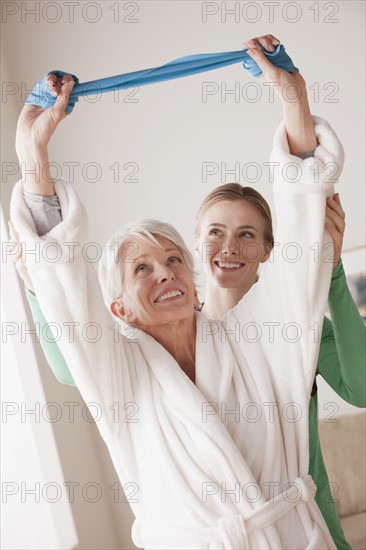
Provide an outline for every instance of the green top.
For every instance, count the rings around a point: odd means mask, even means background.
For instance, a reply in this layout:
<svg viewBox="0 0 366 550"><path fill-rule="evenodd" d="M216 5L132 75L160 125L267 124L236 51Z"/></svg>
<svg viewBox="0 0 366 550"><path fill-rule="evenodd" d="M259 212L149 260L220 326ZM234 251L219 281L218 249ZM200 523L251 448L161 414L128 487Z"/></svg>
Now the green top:
<svg viewBox="0 0 366 550"><path fill-rule="evenodd" d="M324 322L319 355L317 373L322 376L338 395L348 402L358 407L366 407L365 336L365 326L350 293L341 261L333 271L329 297L329 307L334 326L329 319L325 318ZM309 471L317 487L316 500L330 531L335 544L338 550L352 550L346 541L331 493L327 474L321 450L318 432L318 406L317 393L311 396L309 412L309 444L310 454ZM56 341L52 340L51 330L47 330L48 324L39 306L36 296L26 288L26 293L36 325L36 329L47 360L57 379L64 384L75 385L74 381Z"/></svg>
<svg viewBox="0 0 366 550"><path fill-rule="evenodd" d="M366 407L366 375L365 362L366 348L365 344L366 328L348 288L342 264L341 261L333 271L328 300L329 310L333 323L325 317L318 359L317 374L322 376L337 394L350 404L359 407ZM310 398L309 413L309 449L310 453L309 472L312 476L317 487L316 501L327 524L335 544L338 550L351 549L350 545L346 542L333 499L319 441L318 428L318 404L317 393Z"/></svg>

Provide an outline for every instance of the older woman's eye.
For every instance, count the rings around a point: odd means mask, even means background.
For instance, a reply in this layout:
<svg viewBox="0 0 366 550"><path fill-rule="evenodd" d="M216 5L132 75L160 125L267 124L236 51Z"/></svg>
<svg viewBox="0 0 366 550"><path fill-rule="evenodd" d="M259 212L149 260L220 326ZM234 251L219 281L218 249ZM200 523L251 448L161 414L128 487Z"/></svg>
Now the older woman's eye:
<svg viewBox="0 0 366 550"><path fill-rule="evenodd" d="M240 232L239 237L243 237L252 238L255 236L252 233L248 232L247 233L246 231L241 233Z"/></svg>
<svg viewBox="0 0 366 550"><path fill-rule="evenodd" d="M135 274L139 275L140 274L145 274L148 270L148 266L144 264L140 264L140 265L136 267L135 272Z"/></svg>
<svg viewBox="0 0 366 550"><path fill-rule="evenodd" d="M181 263L182 263L182 259L178 257L171 257L168 259L168 263L172 264Z"/></svg>

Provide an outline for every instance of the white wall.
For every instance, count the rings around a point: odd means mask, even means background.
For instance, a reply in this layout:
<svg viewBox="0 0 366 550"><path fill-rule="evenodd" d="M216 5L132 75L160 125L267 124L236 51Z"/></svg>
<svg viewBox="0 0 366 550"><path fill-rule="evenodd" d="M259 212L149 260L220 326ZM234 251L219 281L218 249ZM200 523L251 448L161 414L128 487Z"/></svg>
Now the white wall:
<svg viewBox="0 0 366 550"><path fill-rule="evenodd" d="M39 22L27 9L38 9L35 2L4 2L2 17L3 69L2 139L3 155L2 199L6 218L12 186L19 174L9 173L17 160L13 146L17 116L24 100L24 89L31 89L36 81L48 71L57 68L75 73L83 81L158 65L187 54L240 49L245 39L270 32L280 38L307 80L312 111L328 119L343 141L347 157L344 174L338 187L347 215L346 249L364 245L365 194L364 189L364 51L364 3L359 1L321 2L148 2L80 2L74 4L74 19L70 20L70 5L63 1L39 3ZM249 172L246 182L255 186L272 202L271 188L265 163L269 156L273 133L282 116L279 102L269 103L268 89L259 83L248 85L251 80L239 64L213 72L142 88L132 98L127 91L116 96L105 95L93 102L81 99L74 112L61 126L50 147L50 159L58 164L64 177L68 177L70 163L80 163L75 169L75 183L89 214L92 240L102 245L116 225L136 218L153 217L174 223L190 245L195 213L202 198L215 186L235 179L244 184L242 173L236 178L221 171L203 181L203 165L208 162L231 169L238 163L241 172L250 161L260 165L261 178L254 184L254 172ZM100 474L113 483L113 471L103 444L81 424L78 429L65 425L59 441L61 462L75 478L83 480ZM105 515L113 519L115 539L110 545L98 538L99 548L130 547L129 530L130 514L122 503L117 506L108 501ZM78 501L75 514L80 514L77 526L80 548L93 548L95 522L91 521L87 502ZM47 388L61 401L74 390L59 386L44 372ZM85 475L91 452L100 454L98 460L103 473L96 474L98 465ZM219 92L203 101L203 89L208 83ZM133 182L123 181L131 172L130 162L138 169ZM89 163L97 163L101 181L91 181L95 174ZM80 442L80 433L88 433L85 453ZM115 183L112 166L120 168L120 180ZM224 96L225 89L239 91L238 103L233 94ZM208 9L218 12L203 20L203 12ZM225 9L237 9L236 15L225 15ZM252 93L258 93L258 102L251 101ZM100 15L95 24L90 21Z"/></svg>

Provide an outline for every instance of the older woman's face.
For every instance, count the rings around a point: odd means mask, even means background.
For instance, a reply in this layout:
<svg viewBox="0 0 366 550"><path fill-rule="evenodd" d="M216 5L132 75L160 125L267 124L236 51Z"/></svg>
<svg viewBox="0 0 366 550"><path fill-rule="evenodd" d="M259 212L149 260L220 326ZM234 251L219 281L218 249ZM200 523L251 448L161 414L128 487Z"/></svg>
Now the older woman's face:
<svg viewBox="0 0 366 550"><path fill-rule="evenodd" d="M121 299L125 321L135 323L141 328L152 326L156 327L160 325L173 324L188 318L192 318L194 309L194 293L195 289L192 274L186 266L181 251L171 242L162 238L156 238L162 248L139 239L124 243L121 247L120 258L124 291Z"/></svg>
<svg viewBox="0 0 366 550"><path fill-rule="evenodd" d="M264 221L260 213L255 206L244 200L229 201L223 200L211 206L204 215L202 220L199 239L196 243L196 250L201 258L207 276L218 286L224 288L236 288L247 287L255 282L259 264L267 260L269 255L269 249L264 242Z"/></svg>

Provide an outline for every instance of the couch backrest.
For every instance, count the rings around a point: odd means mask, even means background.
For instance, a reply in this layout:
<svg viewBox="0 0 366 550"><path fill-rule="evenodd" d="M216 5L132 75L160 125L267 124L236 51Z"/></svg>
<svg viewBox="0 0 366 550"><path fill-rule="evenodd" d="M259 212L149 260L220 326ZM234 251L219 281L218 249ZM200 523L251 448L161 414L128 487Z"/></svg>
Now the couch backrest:
<svg viewBox="0 0 366 550"><path fill-rule="evenodd" d="M331 422L319 421L319 433L323 455L330 483L335 485L332 491L339 516L342 517L366 511L366 461L365 457L366 441L366 411L359 414L341 416Z"/></svg>

